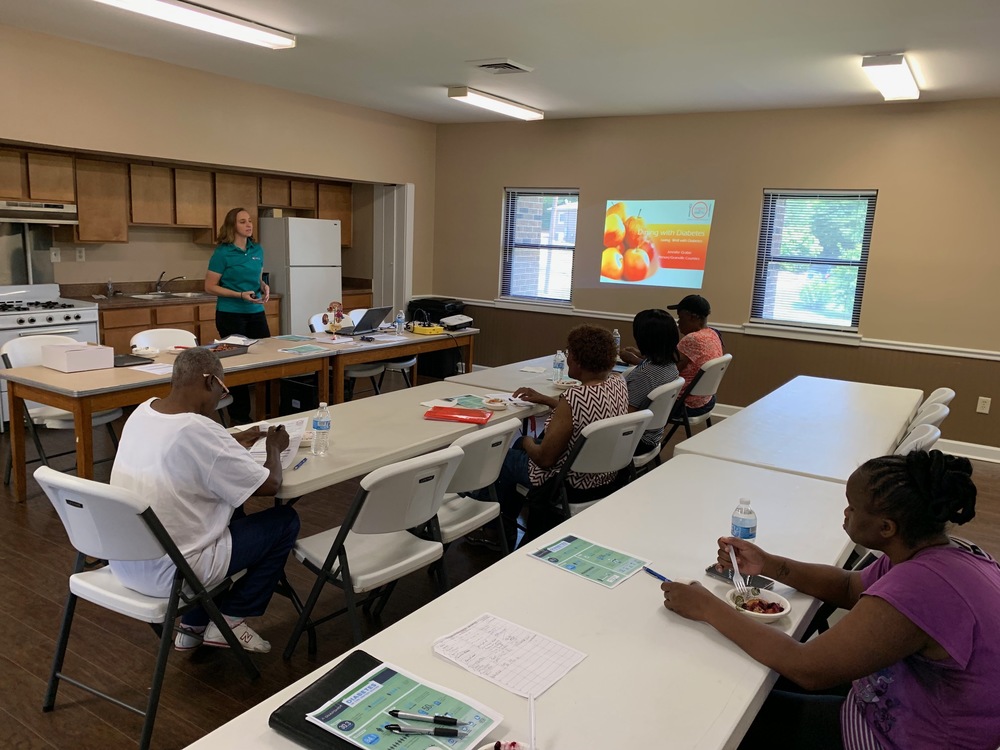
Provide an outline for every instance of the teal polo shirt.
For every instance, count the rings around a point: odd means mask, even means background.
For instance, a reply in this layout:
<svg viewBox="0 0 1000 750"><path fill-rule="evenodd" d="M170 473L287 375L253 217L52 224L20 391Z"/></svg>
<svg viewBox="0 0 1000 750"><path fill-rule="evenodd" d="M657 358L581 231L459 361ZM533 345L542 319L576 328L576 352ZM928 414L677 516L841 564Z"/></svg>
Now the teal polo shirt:
<svg viewBox="0 0 1000 750"><path fill-rule="evenodd" d="M208 270L221 275L219 285L227 289L240 292L252 290L259 294L263 264L263 247L249 238L245 252L232 243L221 244L217 246L208 264ZM236 313L258 313L264 310L263 304L257 303L234 297L221 297L217 298L217 311Z"/></svg>

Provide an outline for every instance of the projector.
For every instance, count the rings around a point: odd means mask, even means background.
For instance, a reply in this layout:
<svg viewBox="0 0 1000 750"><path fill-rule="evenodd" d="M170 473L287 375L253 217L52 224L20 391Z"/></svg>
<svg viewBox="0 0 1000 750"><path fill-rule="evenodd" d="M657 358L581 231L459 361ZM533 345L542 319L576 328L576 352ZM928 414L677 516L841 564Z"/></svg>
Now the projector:
<svg viewBox="0 0 1000 750"><path fill-rule="evenodd" d="M447 317L441 319L440 322L447 330L458 330L470 327L473 321L472 317L460 314Z"/></svg>

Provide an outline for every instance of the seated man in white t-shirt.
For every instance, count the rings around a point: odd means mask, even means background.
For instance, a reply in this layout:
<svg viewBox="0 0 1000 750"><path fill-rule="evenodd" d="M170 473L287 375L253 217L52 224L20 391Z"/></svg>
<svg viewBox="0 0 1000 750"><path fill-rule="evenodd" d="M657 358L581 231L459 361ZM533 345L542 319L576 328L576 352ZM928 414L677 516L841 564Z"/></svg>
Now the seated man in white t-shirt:
<svg viewBox="0 0 1000 750"><path fill-rule="evenodd" d="M288 436L283 427L271 427L266 434L267 458L263 466L255 462L247 449L263 434L257 427L232 435L211 418L226 390L221 362L213 352L203 348L191 348L178 355L173 369L170 395L140 404L125 423L109 483L131 490L146 499L200 580L208 587L243 569L247 571L216 603L245 650L267 653L271 645L245 623L245 618L264 614L299 530L299 519L291 506L279 506L246 516L241 505L251 496L274 496L283 481L280 454L288 445ZM176 569L168 557L148 561L110 561L110 568L123 585L150 596L167 597ZM201 644L227 648L226 641L201 607L184 614L175 642L177 650L189 650Z"/></svg>

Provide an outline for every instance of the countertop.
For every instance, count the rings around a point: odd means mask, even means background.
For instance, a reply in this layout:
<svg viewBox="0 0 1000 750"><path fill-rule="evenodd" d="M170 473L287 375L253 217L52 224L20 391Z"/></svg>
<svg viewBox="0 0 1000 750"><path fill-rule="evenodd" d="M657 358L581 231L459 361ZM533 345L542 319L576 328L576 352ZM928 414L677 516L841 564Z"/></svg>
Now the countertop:
<svg viewBox="0 0 1000 750"><path fill-rule="evenodd" d="M152 300L140 299L126 295L116 295L113 299L95 300L89 295L83 295L67 296L68 299L76 299L84 301L97 302L98 310L186 305L215 304L216 297L207 294L203 296L191 298L169 297ZM273 294L269 297L273 300L282 298L280 294Z"/></svg>

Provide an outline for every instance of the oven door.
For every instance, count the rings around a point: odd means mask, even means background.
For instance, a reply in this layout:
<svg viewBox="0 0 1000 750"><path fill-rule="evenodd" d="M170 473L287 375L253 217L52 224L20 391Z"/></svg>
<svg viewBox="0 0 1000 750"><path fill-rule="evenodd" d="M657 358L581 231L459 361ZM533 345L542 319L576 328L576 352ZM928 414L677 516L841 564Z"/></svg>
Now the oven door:
<svg viewBox="0 0 1000 750"><path fill-rule="evenodd" d="M33 327L29 329L19 328L10 328L0 329L0 346L14 339L38 335L57 335L66 336L80 342L99 342L98 335L98 324L94 322L82 322L71 324ZM0 422L0 432L5 431L9 420L9 407L7 393L7 380L0 380L0 414L3 418ZM0 359L0 367L4 366Z"/></svg>

